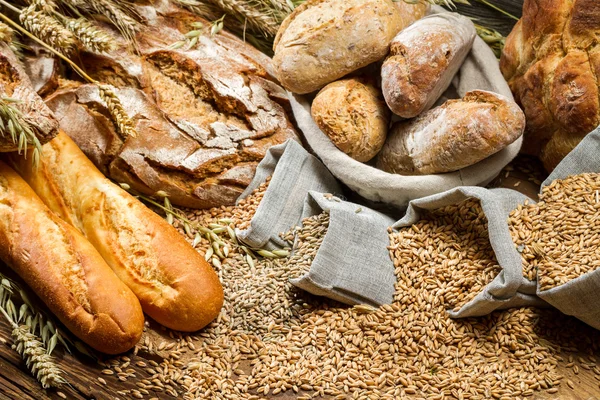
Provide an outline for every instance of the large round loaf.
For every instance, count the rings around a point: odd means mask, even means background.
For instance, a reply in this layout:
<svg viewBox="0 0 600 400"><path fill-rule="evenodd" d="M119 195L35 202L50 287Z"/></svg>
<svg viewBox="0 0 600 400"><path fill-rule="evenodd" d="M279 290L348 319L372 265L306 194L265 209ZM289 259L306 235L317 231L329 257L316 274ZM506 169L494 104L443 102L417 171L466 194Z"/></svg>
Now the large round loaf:
<svg viewBox="0 0 600 400"><path fill-rule="evenodd" d="M284 87L293 92L303 94L315 91L347 74L383 58L387 54L390 42L394 35L404 27L400 13L391 0L309 0L299 6L284 20L275 38L273 64L277 77Z"/></svg>
<svg viewBox="0 0 600 400"><path fill-rule="evenodd" d="M4 163L0 161L0 258L14 270L73 334L92 347L104 353L117 354L131 349L141 337L144 324L144 317L139 302L128 287L121 282L92 245L79 231L62 220L46 206L21 177ZM14 158L30 163L15 154Z"/></svg>
<svg viewBox="0 0 600 400"><path fill-rule="evenodd" d="M399 122L394 125L382 150L377 157L377 167L387 172L405 175L417 175L434 174L455 171L474 164L498 152L521 136L525 127L525 116L516 103L506 97L490 92L477 90L469 92L462 99L449 100L442 105L422 114L415 119Z"/></svg>
<svg viewBox="0 0 600 400"><path fill-rule="evenodd" d="M135 7L148 24L142 27L137 38L140 54L129 51L124 44L108 54L84 53L81 60L87 73L98 81L115 86L117 95L132 118L139 134L137 138L121 137L94 86L87 85L77 88L61 86L55 94L46 100L61 122L60 129L68 134L103 173L114 180L127 183L139 192L151 195L162 189L175 205L193 208L208 208L233 204L252 180L257 166L270 147L298 137L286 110L289 105L287 94L271 74L270 58L223 30L215 35L203 34L193 48L169 49L165 44L185 40L191 22L205 24L204 31L210 31L210 23L188 12L170 6L166 8ZM109 27L101 25L107 34L113 34Z"/></svg>

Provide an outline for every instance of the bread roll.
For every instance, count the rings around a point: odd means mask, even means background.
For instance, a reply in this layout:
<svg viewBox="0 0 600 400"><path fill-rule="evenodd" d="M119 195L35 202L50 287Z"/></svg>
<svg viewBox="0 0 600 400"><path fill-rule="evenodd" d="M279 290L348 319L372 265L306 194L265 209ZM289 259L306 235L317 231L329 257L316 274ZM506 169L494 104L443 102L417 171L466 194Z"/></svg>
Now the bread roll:
<svg viewBox="0 0 600 400"><path fill-rule="evenodd" d="M525 125L525 117L520 108L511 100L498 94L479 90L467 93L463 99L448 101L441 106L433 109L412 120L396 123L392 128L385 144L376 161L377 167L387 172L408 175L434 174L454 171L470 166L501 150L522 135Z"/></svg>
<svg viewBox="0 0 600 400"><path fill-rule="evenodd" d="M16 272L70 331L87 344L104 353L115 354L127 351L137 343L143 332L144 318L139 302L129 288L123 284L109 267L95 248L75 229L49 210L21 177L4 163L0 161L0 258Z"/></svg>
<svg viewBox="0 0 600 400"><path fill-rule="evenodd" d="M182 331L195 331L201 329L217 316L223 304L223 291L217 275L199 253L191 247L173 227L129 194L103 176L85 156L67 135L61 132L54 140L44 146L40 169L35 170L21 158L11 158L21 174L46 204L56 213L83 232L118 276L137 296L145 313L166 327Z"/></svg>
<svg viewBox="0 0 600 400"><path fill-rule="evenodd" d="M411 3L404 1L395 1L395 7L399 10L402 21L402 26L407 27L416 21L422 18L429 12L430 8L430 3L425 1L423 2Z"/></svg>
<svg viewBox="0 0 600 400"><path fill-rule="evenodd" d="M293 92L303 94L315 91L347 74L383 58L387 54L390 42L394 35L404 27L400 13L391 0L308 0L300 5L284 20L275 38L273 64L277 77L284 87Z"/></svg>
<svg viewBox="0 0 600 400"><path fill-rule="evenodd" d="M352 78L334 82L323 88L314 99L311 108L311 115L319 127L341 151L358 161L363 162L369 161L379 152L385 141L390 120L390 113L379 89L372 84L358 78Z"/></svg>
<svg viewBox="0 0 600 400"><path fill-rule="evenodd" d="M412 118L431 108L441 95L449 86L453 78L471 49L476 33L473 23L467 18L455 13L443 13L430 16L420 20L402 31L391 41L390 53L383 64L381 72L383 93L387 104L394 113L404 118Z"/></svg>

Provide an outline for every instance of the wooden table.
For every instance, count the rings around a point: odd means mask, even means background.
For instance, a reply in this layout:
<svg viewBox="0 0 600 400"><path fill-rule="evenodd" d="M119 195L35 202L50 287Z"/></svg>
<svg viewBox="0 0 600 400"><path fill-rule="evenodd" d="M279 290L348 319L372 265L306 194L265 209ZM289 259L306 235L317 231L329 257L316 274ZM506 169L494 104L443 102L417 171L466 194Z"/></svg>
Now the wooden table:
<svg viewBox="0 0 600 400"><path fill-rule="evenodd" d="M60 389L61 394L70 399L125 399L117 391L137 388L133 380L122 382L114 376L101 375L102 367L94 361L81 356L66 354L61 350L53 353L60 365L67 374L70 385ZM10 329L4 319L0 319L0 338L4 338L0 346L0 399L16 399L31 400L64 398L56 391L45 391L30 374L18 354L10 348ZM600 400L600 375L596 379L592 371L581 368L577 375L571 369L560 365L559 370L565 377L559 391L552 395L545 392L537 392L530 398L547 400L554 399L591 400ZM531 174L520 172L512 170L507 177L504 172L491 185L516 189L534 198L539 188L539 182L532 181ZM160 352L153 354L140 352L136 355L126 354L131 360L131 368L136 370L136 382L150 375L145 370L134 364L139 361L149 362L150 359L160 363ZM165 330L158 326L151 325L145 334L155 340L170 340ZM173 397L164 393L153 393L145 398L173 399ZM279 399L291 399L296 398L288 393L275 397ZM525 158L525 164L532 163L534 169L539 171L539 166ZM572 390L566 383L568 378L576 385ZM191 351L181 359L185 362L185 356L191 357L194 353ZM98 376L106 381L106 385L99 381Z"/></svg>

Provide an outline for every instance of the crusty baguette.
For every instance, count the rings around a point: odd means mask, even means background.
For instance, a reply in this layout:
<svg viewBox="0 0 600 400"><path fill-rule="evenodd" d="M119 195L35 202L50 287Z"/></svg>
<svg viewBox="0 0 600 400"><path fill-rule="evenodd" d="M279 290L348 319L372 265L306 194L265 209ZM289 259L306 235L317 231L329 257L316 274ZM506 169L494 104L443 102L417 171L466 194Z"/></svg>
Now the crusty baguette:
<svg viewBox="0 0 600 400"><path fill-rule="evenodd" d="M522 135L525 127L525 116L516 103L506 97L490 92L477 90L467 93L463 99L450 100L412 120L399 122L392 127L387 140L377 158L376 164L378 168L388 172L406 175L419 175L449 172L464 168L484 159L501 150Z"/></svg>
<svg viewBox="0 0 600 400"><path fill-rule="evenodd" d="M400 13L391 0L308 0L300 5L284 20L275 38L273 64L278 79L285 88L293 92L303 94L313 92L353 71L357 70L383 58L388 53L390 40L404 27Z"/></svg>
<svg viewBox="0 0 600 400"><path fill-rule="evenodd" d="M61 132L54 140L44 146L41 166L37 171L20 158L11 158L18 171L51 209L83 232L119 277L137 296L145 313L168 328L183 331L196 331L205 326L217 316L223 304L223 291L217 275L200 254L168 223L126 192L103 176L67 135Z"/></svg>
<svg viewBox="0 0 600 400"><path fill-rule="evenodd" d="M350 78L334 82L324 87L317 95L313 101L311 108L311 115L319 127L341 151L360 162L366 162L372 159L381 149L385 141L390 120L390 112L386 105L380 90L367 80L359 78Z"/></svg>
<svg viewBox="0 0 600 400"><path fill-rule="evenodd" d="M476 33L473 23L467 18L455 13L441 13L421 19L399 33L391 42L390 53L383 64L381 72L383 93L387 104L394 113L404 118L412 118L431 108L441 95L449 86L453 78L471 49Z"/></svg>
<svg viewBox="0 0 600 400"><path fill-rule="evenodd" d="M144 318L139 302L129 288L120 281L98 252L80 232L62 220L45 206L41 200L18 174L4 163L0 161L0 258L16 272L71 332L92 347L104 353L115 354L127 351L137 343L143 332Z"/></svg>

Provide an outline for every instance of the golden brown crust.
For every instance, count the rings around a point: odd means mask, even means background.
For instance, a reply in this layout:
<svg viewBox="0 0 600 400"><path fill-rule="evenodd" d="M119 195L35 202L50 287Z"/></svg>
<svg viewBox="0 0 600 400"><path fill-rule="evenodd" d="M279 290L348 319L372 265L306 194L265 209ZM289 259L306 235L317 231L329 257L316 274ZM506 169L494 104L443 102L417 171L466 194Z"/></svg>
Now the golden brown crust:
<svg viewBox="0 0 600 400"><path fill-rule="evenodd" d="M387 140L376 160L377 167L388 172L406 175L418 175L442 173L455 171L474 164L496 153L516 140L522 134L525 127L525 118L523 113L514 102L503 96L493 93L480 90L469 92L461 99L448 101L441 106L424 113L415 119L397 123L392 127Z"/></svg>
<svg viewBox="0 0 600 400"><path fill-rule="evenodd" d="M394 35L404 27L400 13L391 0L347 0L342 2L335 0L311 0L298 7L284 22L278 32L274 48L273 64L277 77L284 87L295 93L309 93L321 88L325 85L365 66L381 59L387 54L390 42Z"/></svg>
<svg viewBox="0 0 600 400"><path fill-rule="evenodd" d="M29 123L40 143L45 143L52 139L58 133L58 122L40 97L33 88L30 80L19 61L6 43L0 41L0 97L7 97L19 100L12 105L21 111L24 120ZM10 135L7 133L0 135L0 152L6 152L15 151L19 148L12 140Z"/></svg>
<svg viewBox="0 0 600 400"><path fill-rule="evenodd" d="M412 118L429 109L449 86L452 79L462 64L469 52L476 35L475 27L470 20L455 13L445 13L437 15L430 16L417 22L400 32L391 42L390 53L384 62L381 71L383 93L387 104L394 113L404 118Z"/></svg>
<svg viewBox="0 0 600 400"><path fill-rule="evenodd" d="M28 183L53 210L65 219L73 222L96 248L116 274L137 296L145 312L158 322L172 329L184 331L195 331L201 329L217 316L223 303L223 291L217 275L199 253L195 251L173 227L100 173L66 134L60 133L56 138L45 146L42 159L43 169L35 171L20 159L13 160ZM47 198L50 193L48 186L63 199L62 204Z"/></svg>
<svg viewBox="0 0 600 400"><path fill-rule="evenodd" d="M115 354L127 351L135 345L142 335L144 319L140 305L133 293L120 281L95 248L75 229L49 210L21 177L4 163L0 162L0 256L35 292L70 331L93 348L106 353Z"/></svg>
<svg viewBox="0 0 600 400"><path fill-rule="evenodd" d="M319 127L339 149L358 161L363 162L369 161L379 152L386 138L390 117L390 113L386 106L380 90L372 84L358 78L352 78L334 82L323 88L317 95L312 103L311 112L313 118Z"/></svg>
<svg viewBox="0 0 600 400"><path fill-rule="evenodd" d="M527 119L524 148L529 153L539 155L548 170L552 170L577 144L587 134L600 124L600 93L598 75L600 68L597 45L600 34L600 3L594 0L525 0L523 8L523 16L508 37L501 61L501 69L515 96L516 101L523 106Z"/></svg>

